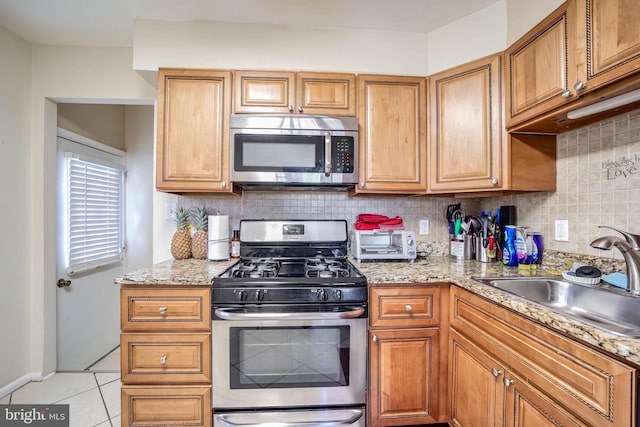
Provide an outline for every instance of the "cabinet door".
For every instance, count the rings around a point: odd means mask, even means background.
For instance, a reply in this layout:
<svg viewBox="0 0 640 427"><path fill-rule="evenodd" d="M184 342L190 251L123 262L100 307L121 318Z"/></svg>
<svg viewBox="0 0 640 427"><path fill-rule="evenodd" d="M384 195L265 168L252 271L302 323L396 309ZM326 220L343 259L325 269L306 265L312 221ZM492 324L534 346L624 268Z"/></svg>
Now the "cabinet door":
<svg viewBox="0 0 640 427"><path fill-rule="evenodd" d="M297 103L296 111L300 113L311 114L341 115L356 116L355 94L356 90L355 83L355 75L351 74L323 73L297 73L296 78Z"/></svg>
<svg viewBox="0 0 640 427"><path fill-rule="evenodd" d="M197 386L181 386L165 387L159 386L149 387L123 386L121 390L121 425L131 427L169 426L212 427L211 387Z"/></svg>
<svg viewBox="0 0 640 427"><path fill-rule="evenodd" d="M583 427L588 425L573 416L530 385L512 372L508 372L503 380L505 391L505 427L541 427L546 426L553 427L557 426L570 427Z"/></svg>
<svg viewBox="0 0 640 427"><path fill-rule="evenodd" d="M426 80L422 78L407 78L391 76L360 75L358 85L360 137L359 156L359 181L355 192L421 194L426 193L427 184L426 169L426 118L427 114L426 91Z"/></svg>
<svg viewBox="0 0 640 427"><path fill-rule="evenodd" d="M181 192L198 192L231 191L229 180L229 119L231 100L231 73L220 71L161 69L159 73L156 186L158 190Z"/></svg>
<svg viewBox="0 0 640 427"><path fill-rule="evenodd" d="M585 90L591 90L640 70L640 8L637 1L623 0L577 0L578 15L577 20L578 29L577 31L580 49L575 52L580 56L578 60L578 76L575 82L569 84L585 83Z"/></svg>
<svg viewBox="0 0 640 427"><path fill-rule="evenodd" d="M234 113L277 113L284 114L294 112L295 92L295 73L281 72L251 71L235 71Z"/></svg>
<svg viewBox="0 0 640 427"><path fill-rule="evenodd" d="M576 99L570 86L575 79L575 52L577 48L575 33L575 4L573 0L566 3L506 50L505 58L507 114L506 121L507 128Z"/></svg>
<svg viewBox="0 0 640 427"><path fill-rule="evenodd" d="M430 77L430 115L431 119L429 147L429 190L437 192L496 189L502 188L501 164L503 134L501 123L501 55L495 55L434 75Z"/></svg>
<svg viewBox="0 0 640 427"><path fill-rule="evenodd" d="M370 332L369 350L370 366L369 415L367 425L371 427L380 426L403 426L437 421L438 330L434 328L425 329L383 330Z"/></svg>
<svg viewBox="0 0 640 427"><path fill-rule="evenodd" d="M505 368L473 344L454 331L450 331L450 355L449 382L451 401L451 416L453 425L461 427L498 427L503 425L502 412L505 388L503 384Z"/></svg>

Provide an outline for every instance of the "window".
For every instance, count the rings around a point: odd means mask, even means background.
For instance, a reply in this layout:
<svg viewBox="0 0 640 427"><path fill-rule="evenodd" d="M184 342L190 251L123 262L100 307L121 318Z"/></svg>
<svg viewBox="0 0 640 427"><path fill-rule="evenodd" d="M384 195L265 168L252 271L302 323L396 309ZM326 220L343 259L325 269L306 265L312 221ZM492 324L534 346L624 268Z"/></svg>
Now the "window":
<svg viewBox="0 0 640 427"><path fill-rule="evenodd" d="M66 153L65 157L66 171L66 236L67 274L71 275L92 269L96 269L122 260L124 248L123 227L123 188L124 172L123 168L107 166L84 159L76 154Z"/></svg>

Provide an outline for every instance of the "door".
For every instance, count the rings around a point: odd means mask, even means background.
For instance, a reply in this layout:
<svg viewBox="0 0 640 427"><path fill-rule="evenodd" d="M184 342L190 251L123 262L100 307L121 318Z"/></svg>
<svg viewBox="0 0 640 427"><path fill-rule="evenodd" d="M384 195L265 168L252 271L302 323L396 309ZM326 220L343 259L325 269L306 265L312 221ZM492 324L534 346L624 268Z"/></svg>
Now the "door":
<svg viewBox="0 0 640 427"><path fill-rule="evenodd" d="M502 151L501 100L501 55L494 55L430 77L431 136L430 141L429 159L430 191L435 192L502 189L501 166Z"/></svg>
<svg viewBox="0 0 640 427"><path fill-rule="evenodd" d="M358 77L359 98L360 152L359 182L355 192L415 194L425 194L427 189L426 164L426 121L427 113L426 90L426 80L422 78L364 75Z"/></svg>
<svg viewBox="0 0 640 427"><path fill-rule="evenodd" d="M438 343L439 337L437 328L419 328L417 329L377 330L370 331L369 350L370 372L369 411L368 426L400 426L429 423L437 421L437 377Z"/></svg>
<svg viewBox="0 0 640 427"><path fill-rule="evenodd" d="M122 260L99 266L87 257L77 252L70 256L70 247L78 247L76 243L70 244L68 219L67 196L67 174L69 158L92 164L109 165L109 169L122 169L124 153L107 146L102 146L111 153L94 148L103 145L66 131L60 130L57 142L57 163L58 167L57 182L58 195L57 226L57 277L60 284L49 284L57 287L56 305L57 351L57 371L69 371L84 370L118 346L119 342L119 287L114 284L114 278L124 273ZM99 215L104 215L107 209L100 207L95 212ZM106 233L100 232L97 237L104 237ZM115 253L119 248L113 248ZM121 245L119 249L123 253Z"/></svg>

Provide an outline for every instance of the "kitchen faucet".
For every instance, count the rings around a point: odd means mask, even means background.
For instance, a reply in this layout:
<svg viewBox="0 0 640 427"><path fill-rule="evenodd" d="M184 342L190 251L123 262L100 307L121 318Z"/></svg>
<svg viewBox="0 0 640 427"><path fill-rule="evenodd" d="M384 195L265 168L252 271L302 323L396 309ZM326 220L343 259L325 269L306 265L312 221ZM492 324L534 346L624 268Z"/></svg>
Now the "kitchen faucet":
<svg viewBox="0 0 640 427"><path fill-rule="evenodd" d="M634 295L640 295L640 235L635 235L613 227L607 226L599 226L599 228L606 228L611 229L620 233L624 236L624 240L615 236L607 236L598 238L591 242L590 246L598 249L609 250L614 246L619 249L625 259L627 271L628 285L628 291Z"/></svg>

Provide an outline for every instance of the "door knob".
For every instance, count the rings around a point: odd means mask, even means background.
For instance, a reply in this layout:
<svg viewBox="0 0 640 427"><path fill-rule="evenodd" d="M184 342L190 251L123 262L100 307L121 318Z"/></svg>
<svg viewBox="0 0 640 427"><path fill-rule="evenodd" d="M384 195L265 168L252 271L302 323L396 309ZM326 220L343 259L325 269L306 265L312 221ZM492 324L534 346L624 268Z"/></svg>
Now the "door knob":
<svg viewBox="0 0 640 427"><path fill-rule="evenodd" d="M70 286L71 285L71 281L60 278L57 282L57 287L61 288L65 288Z"/></svg>

